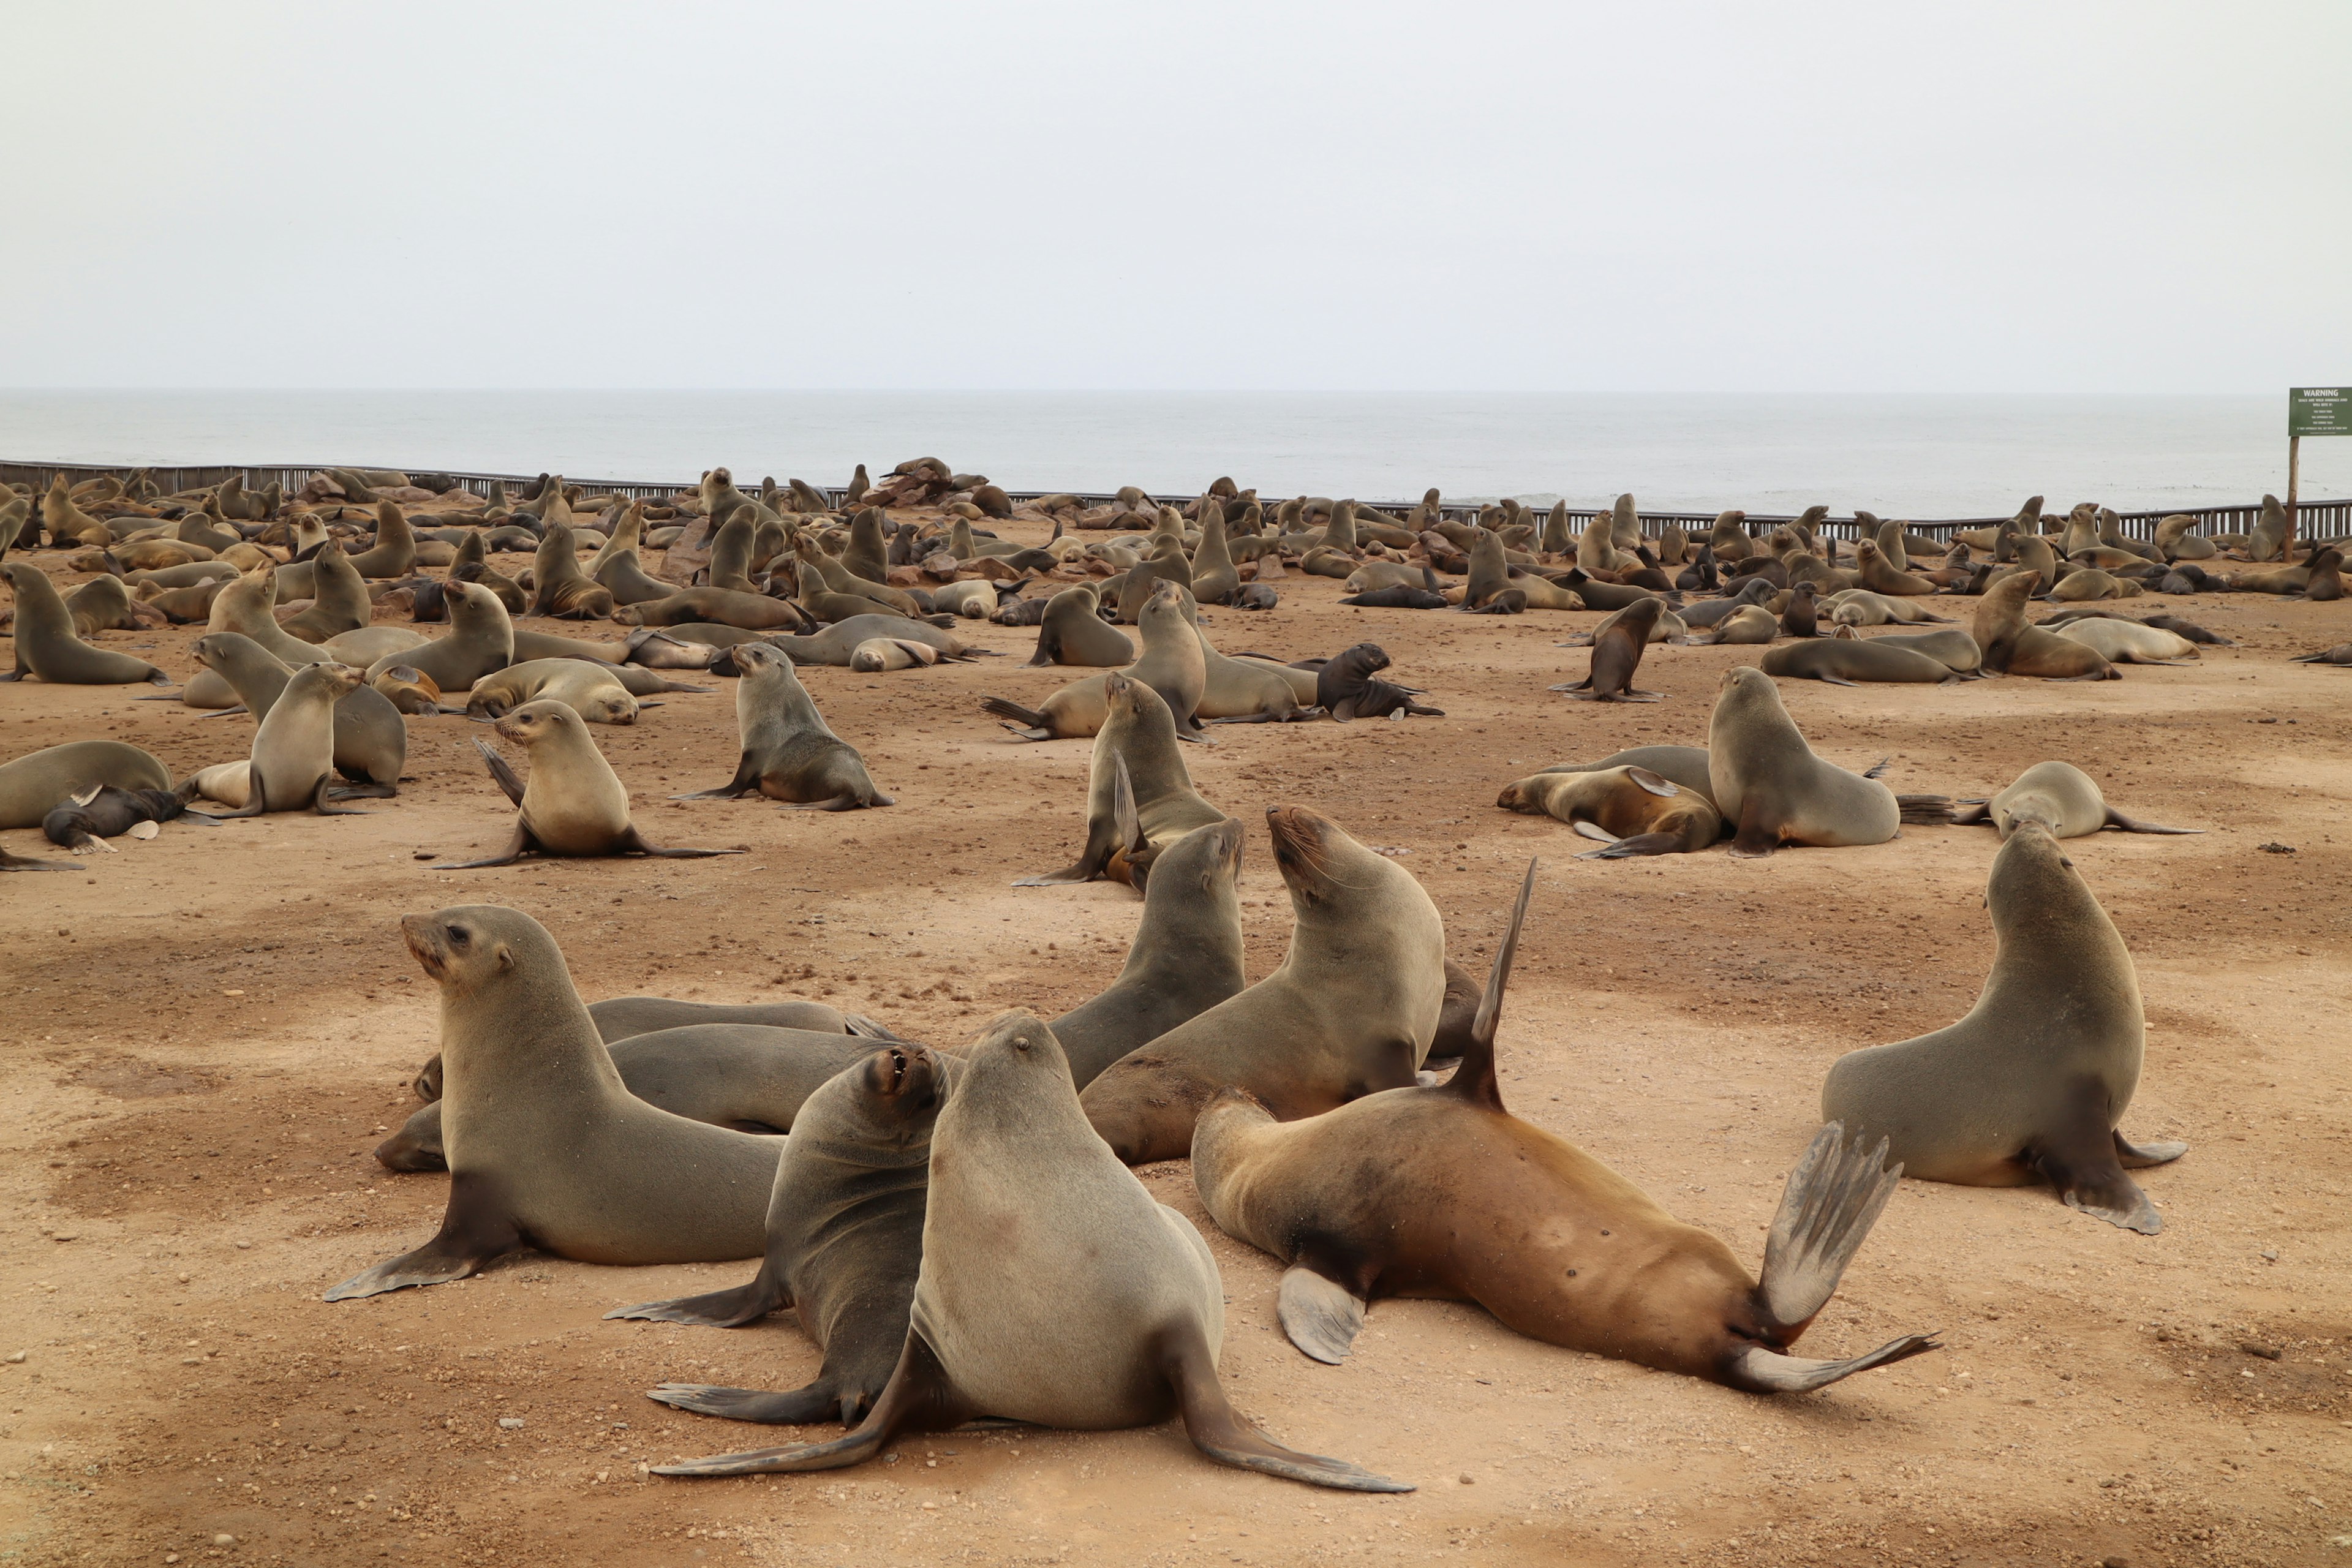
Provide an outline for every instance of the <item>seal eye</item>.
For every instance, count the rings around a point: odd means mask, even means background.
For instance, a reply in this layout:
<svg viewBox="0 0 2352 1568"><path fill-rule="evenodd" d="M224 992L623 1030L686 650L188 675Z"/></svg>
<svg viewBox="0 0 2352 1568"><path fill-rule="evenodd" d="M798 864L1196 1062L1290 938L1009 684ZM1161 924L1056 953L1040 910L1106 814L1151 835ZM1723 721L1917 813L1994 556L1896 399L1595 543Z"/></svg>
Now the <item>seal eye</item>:
<svg viewBox="0 0 2352 1568"><path fill-rule="evenodd" d="M446 928L452 946L462 948L468 944L470 934L463 926L452 925Z"/></svg>

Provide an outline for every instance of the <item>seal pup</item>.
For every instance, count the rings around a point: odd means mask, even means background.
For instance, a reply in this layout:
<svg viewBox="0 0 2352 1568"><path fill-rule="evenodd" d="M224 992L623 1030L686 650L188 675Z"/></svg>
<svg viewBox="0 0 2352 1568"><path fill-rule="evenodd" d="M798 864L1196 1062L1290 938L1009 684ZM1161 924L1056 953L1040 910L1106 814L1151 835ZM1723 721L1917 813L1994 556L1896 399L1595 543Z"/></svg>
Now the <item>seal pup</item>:
<svg viewBox="0 0 2352 1568"><path fill-rule="evenodd" d="M562 702L543 699L515 707L495 721L494 728L506 740L523 745L531 756L531 775L527 788L500 756L478 740L474 742L496 784L520 810L509 842L496 855L469 862L437 864L434 869L475 868L509 864L530 851L566 858L638 854L660 858L704 858L742 853L735 849L662 848L647 844L631 820L627 793L597 747L580 715Z"/></svg>
<svg viewBox="0 0 2352 1568"><path fill-rule="evenodd" d="M1662 599L1652 597L1636 601L1620 610L1593 640L1589 674L1583 681L1549 689L1582 700L1600 701L1631 701L1650 702L1663 700L1662 694L1633 689L1632 682L1654 627L1667 607ZM1606 520L1596 519L1596 528Z"/></svg>
<svg viewBox="0 0 2352 1568"><path fill-rule="evenodd" d="M1322 664L1316 673L1314 700L1334 721L1412 716L1445 716L1443 710L1412 700L1423 691L1375 678L1378 671L1390 668L1391 658L1377 643L1357 643Z"/></svg>
<svg viewBox="0 0 2352 1568"><path fill-rule="evenodd" d="M1186 833L1158 855L1145 896L1144 911L1119 975L1108 989L1050 1023L1069 1060L1074 1084L1082 1092L1107 1067L1139 1047L1242 992L1246 986L1236 884L1247 833L1240 822L1226 818Z"/></svg>
<svg viewBox="0 0 2352 1568"><path fill-rule="evenodd" d="M361 684L336 700L332 717L332 760L335 770L354 787L339 787L339 798L394 796L406 759L407 735L400 710L388 696L370 684ZM226 680L257 724L264 721L297 671L239 633L206 633L191 644L191 652L206 668Z"/></svg>
<svg viewBox="0 0 2352 1568"><path fill-rule="evenodd" d="M248 760L203 770L178 787L184 800L202 795L233 806L225 819L308 808L320 815L364 815L328 804L354 795L381 796L397 792L390 786L372 784L352 788L338 784L335 764L335 713L340 701L363 686L362 673L352 667L330 663L306 665L289 674L259 720Z"/></svg>
<svg viewBox="0 0 2352 1568"><path fill-rule="evenodd" d="M1532 861L1457 1069L1443 1086L1390 1089L1306 1120L1281 1122L1245 1092L1227 1089L1202 1115L1192 1147L1193 1179L1204 1206L1223 1231L1284 1261L1277 1309L1287 1338L1308 1357L1334 1365L1348 1356L1372 1299L1403 1294L1475 1300L1513 1331L1535 1339L1760 1393L1803 1392L1939 1347L1932 1335L1906 1335L1851 1361L1811 1361L1784 1353L1826 1304L1902 1173L1883 1168L1885 1151L1823 1126L1790 1175L1766 1247L1760 1280L1753 1280L1712 1232L1679 1222L1631 1183L1573 1145L1508 1113L1494 1067L1496 1022L1537 868Z"/></svg>
<svg viewBox="0 0 2352 1568"><path fill-rule="evenodd" d="M1884 783L1831 764L1815 755L1788 713L1769 676L1753 666L1734 666L1724 672L1710 721L1707 752L1712 798L1726 821L1737 829L1730 853L1737 858L1768 857L1782 845L1836 847L1879 844L1895 837L1904 818L1904 806Z"/></svg>
<svg viewBox="0 0 2352 1568"><path fill-rule="evenodd" d="M1150 686L1165 699L1180 738L1205 740L1198 710L1208 681L1207 660L1189 612L1189 592L1161 581L1147 599L1137 621L1144 647L1140 658L1120 673ZM1098 731L1108 710L1103 694L1106 677L1097 676L1061 688L1034 710L996 697L982 698L983 709L1011 721L1003 727L1024 741L1091 737Z"/></svg>
<svg viewBox="0 0 2352 1568"><path fill-rule="evenodd" d="M1153 687L1117 671L1104 678L1105 715L1090 756L1087 838L1078 859L1061 870L1020 879L1013 886L1047 886L1105 879L1121 881L1145 892L1152 864L1160 851L1194 830L1226 820L1226 815L1196 794L1179 748L1173 715Z"/></svg>
<svg viewBox="0 0 2352 1568"><path fill-rule="evenodd" d="M677 799L734 799L756 792L793 808L836 811L893 805L896 799L878 793L857 751L831 731L795 671L792 658L772 644L751 642L737 646L731 652L740 677L736 705L741 748L735 777L724 787L671 797Z"/></svg>
<svg viewBox="0 0 2352 1568"><path fill-rule="evenodd" d="M905 1345L921 1255L931 1132L955 1060L917 1046L897 1046L872 1054L861 1065L840 1072L808 1099L779 1161L766 1220L766 1251L753 1280L730 1289L617 1309L605 1317L737 1328L788 1306L824 1358L815 1380L797 1390L782 1393L667 1382L647 1395L678 1409L767 1424L859 1423L886 1387Z"/></svg>
<svg viewBox="0 0 2352 1568"><path fill-rule="evenodd" d="M115 852L106 839L125 835L142 839L156 837L159 824L184 816L210 825L214 818L187 809L185 801L169 788L126 790L110 784L94 784L71 795L43 818L42 828L47 838L80 855L98 851Z"/></svg>
<svg viewBox="0 0 2352 1568"><path fill-rule="evenodd" d="M138 746L116 741L73 741L32 752L0 765L0 829L36 829L55 806L94 786L112 786L134 792L172 788L173 779L162 761Z"/></svg>
<svg viewBox="0 0 2352 1568"><path fill-rule="evenodd" d="M661 1475L708 1476L837 1468L872 1458L902 1431L949 1429L982 1415L1066 1429L1107 1430L1150 1425L1180 1414L1193 1445L1213 1461L1339 1489L1385 1491L1407 1489L1353 1465L1279 1447L1231 1408L1216 1376L1223 1327L1222 1282L1207 1245L1184 1217L1157 1202L1097 1139L1081 1110L1061 1047L1043 1022L1012 1013L970 1045L934 1125L921 1257L905 1344L888 1383L864 1421L847 1436L829 1443L712 1457L656 1468Z"/></svg>
<svg viewBox="0 0 2352 1568"><path fill-rule="evenodd" d="M1832 1066L1822 1089L1823 1113L1868 1135L1885 1136L1910 1175L1923 1179L1990 1187L2048 1181L2067 1205L2143 1235L2161 1232L2162 1219L2126 1170L2168 1163L2187 1152L2183 1142L2133 1146L2118 1130L2143 1068L2144 1015L2135 966L2124 941L2044 822L2016 818L1995 858L1985 895L1997 944L1992 966L1978 1002L1959 1022L1922 1037L1847 1053Z"/></svg>
<svg viewBox="0 0 2352 1568"><path fill-rule="evenodd" d="M1711 846L1722 835L1722 817L1704 793L1686 790L1647 768L1624 765L1593 771L1541 773L1504 786L1496 803L1500 808L1533 815L1548 815L1571 826L1581 837L1598 840L1604 847L1586 853L1581 858L1619 858L1659 854L1693 852Z"/></svg>
<svg viewBox="0 0 2352 1568"><path fill-rule="evenodd" d="M1225 1086L1243 1086L1284 1116L1310 1115L1373 1090L1412 1084L1430 1047L1446 994L1444 934L1441 917L1419 881L1390 859L1370 852L1327 818L1297 806L1274 806L1266 812L1275 857L1291 898L1296 924L1283 965L1260 983L1127 1055L1103 1071L1081 1096L1088 1115L1106 1142L1129 1165L1184 1156L1200 1110Z"/></svg>
<svg viewBox="0 0 2352 1568"><path fill-rule="evenodd" d="M513 909L478 904L403 917L401 927L409 950L440 991L444 1136L452 1181L441 1230L425 1246L364 1270L325 1293L331 1302L467 1278L503 1255L531 1247L576 1260L616 1265L715 1261L760 1256L764 1245L764 1209L784 1140L740 1133L672 1115L629 1095L578 995L556 942L534 919Z"/></svg>
<svg viewBox="0 0 2352 1568"><path fill-rule="evenodd" d="M173 679L147 661L83 642L74 630L71 612L45 573L26 562L0 562L0 575L5 575L15 592L15 618L12 629L16 668L0 676L0 681L15 681L31 674L50 684L111 685L147 683L171 686Z"/></svg>
<svg viewBox="0 0 2352 1568"><path fill-rule="evenodd" d="M2204 830L2175 828L2141 821L2110 807L2095 780L2078 768L2063 761L2049 761L2032 765L1990 801L1963 803L1949 818L1954 824L1994 826L2005 839L2024 821L2037 822L2060 839L2090 836L2110 826L2127 833L2176 836L2199 834Z"/></svg>

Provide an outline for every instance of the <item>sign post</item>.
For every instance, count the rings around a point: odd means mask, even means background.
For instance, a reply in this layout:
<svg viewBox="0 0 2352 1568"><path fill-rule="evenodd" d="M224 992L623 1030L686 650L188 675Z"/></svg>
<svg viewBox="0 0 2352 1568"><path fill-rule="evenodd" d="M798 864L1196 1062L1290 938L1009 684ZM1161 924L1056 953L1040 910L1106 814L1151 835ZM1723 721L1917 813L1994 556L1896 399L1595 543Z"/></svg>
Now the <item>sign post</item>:
<svg viewBox="0 0 2352 1568"><path fill-rule="evenodd" d="M2299 441L2305 436L2352 436L2352 387L2308 387L2289 389L2289 472L2285 507L2287 524L2281 560L2291 563L2298 528Z"/></svg>

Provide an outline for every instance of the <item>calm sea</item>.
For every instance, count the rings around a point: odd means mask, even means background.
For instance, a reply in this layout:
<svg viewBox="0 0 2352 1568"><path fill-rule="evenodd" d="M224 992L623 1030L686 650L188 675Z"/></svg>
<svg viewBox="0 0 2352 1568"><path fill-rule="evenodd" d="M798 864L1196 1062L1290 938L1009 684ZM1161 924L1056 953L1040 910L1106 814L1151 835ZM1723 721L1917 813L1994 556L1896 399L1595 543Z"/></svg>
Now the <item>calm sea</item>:
<svg viewBox="0 0 2352 1568"><path fill-rule="evenodd" d="M2030 492L2058 507L2090 499L2126 510L2249 500L2285 487L2284 397L1834 396L1381 394L380 391L115 392L0 392L0 460L158 465L339 463L387 468L531 473L549 468L579 479L691 481L707 467L840 485L860 461L877 476L904 459L929 455L1014 489L1197 491L1221 474L1270 495L1312 493L1393 500L1438 486L1448 497L1596 503L1625 489L1658 510L1793 511L1811 504L1920 519L2009 513ZM2305 443L2305 498L2352 494L2352 441Z"/></svg>

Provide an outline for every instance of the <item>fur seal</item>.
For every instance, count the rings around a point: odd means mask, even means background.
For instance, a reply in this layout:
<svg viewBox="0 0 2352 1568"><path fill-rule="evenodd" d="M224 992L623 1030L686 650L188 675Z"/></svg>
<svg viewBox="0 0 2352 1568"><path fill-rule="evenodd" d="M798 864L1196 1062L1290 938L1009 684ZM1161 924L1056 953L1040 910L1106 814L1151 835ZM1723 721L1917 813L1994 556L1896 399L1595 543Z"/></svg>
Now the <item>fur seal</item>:
<svg viewBox="0 0 2352 1568"><path fill-rule="evenodd" d="M1759 668L1769 676L1818 679L1832 684L1850 686L1862 683L1944 683L1959 679L1946 664L1915 649L1888 646L1879 639L1840 637L1812 639L1769 647L1762 654Z"/></svg>
<svg viewBox="0 0 2352 1568"><path fill-rule="evenodd" d="M873 637L860 642L852 651L849 668L861 672L875 673L931 667L940 662L940 654L929 645L908 639L890 637Z"/></svg>
<svg viewBox="0 0 2352 1568"><path fill-rule="evenodd" d="M394 796L406 759L407 735L400 710L385 693L363 683L338 699L332 715L332 760L335 770L358 788L338 788L338 798ZM229 682L243 707L261 724L296 672L240 633L208 633L194 641L190 651L207 668Z"/></svg>
<svg viewBox="0 0 2352 1568"><path fill-rule="evenodd" d="M173 678L147 661L85 643L75 633L71 612L46 574L26 562L0 562L0 575L5 575L15 591L15 618L12 629L15 669L0 676L0 681L15 681L31 674L50 684L113 685L145 683L173 685Z"/></svg>
<svg viewBox="0 0 2352 1568"><path fill-rule="evenodd" d="M2157 1235L2163 1221L2125 1170L2166 1163L2187 1152L2182 1142L2135 1147L2118 1131L2143 1067L2144 1018L2135 966L2122 937L2042 821L2015 819L1994 860L1985 896L1998 948L1983 992L1962 1020L1923 1037L1848 1053L1832 1066L1822 1089L1823 1113L1868 1135L1885 1136L1909 1175L1976 1186L2051 1184L2068 1205L2128 1229Z"/></svg>
<svg viewBox="0 0 2352 1568"><path fill-rule="evenodd" d="M1571 763L1554 764L1540 771L1549 773L1589 773L1627 766L1643 768L1710 801L1714 801L1709 755L1706 748L1674 745L1654 745L1632 748L1591 763Z"/></svg>
<svg viewBox="0 0 2352 1568"><path fill-rule="evenodd" d="M635 1264L726 1260L761 1253L766 1202L783 1141L717 1128L663 1111L628 1094L577 993L553 937L525 913L499 906L466 906L403 917L402 933L414 957L440 988L444 1135L452 1179L441 1231L426 1245L363 1271L325 1293L335 1301L467 1278L503 1255L529 1247L591 1263Z"/></svg>
<svg viewBox="0 0 2352 1568"><path fill-rule="evenodd" d="M681 590L663 599L631 605L614 613L613 619L625 626L664 627L700 622L713 622L749 630L803 632L814 629L814 622L787 600L723 588L702 587ZM887 606L876 604L862 612L881 616L894 615ZM818 620L837 620L846 617L817 616Z"/></svg>
<svg viewBox="0 0 2352 1568"><path fill-rule="evenodd" d="M320 815L362 815L328 804L352 795L380 796L396 793L394 786L372 784L349 789L335 783L336 710L341 700L362 688L362 672L348 666L328 663L301 666L285 679L258 721L248 760L204 770L179 786L184 799L202 795L235 807L223 816L231 818L309 808Z"/></svg>
<svg viewBox="0 0 2352 1568"><path fill-rule="evenodd" d="M2031 573L2020 572L2000 579L1985 589L1971 625L1971 633L1981 653L1983 668L1993 672L2061 680L2121 679L2111 664L2095 650L2025 621L2025 604L2037 580Z"/></svg>
<svg viewBox="0 0 2352 1568"><path fill-rule="evenodd" d="M1063 1051L1049 1028L1029 1015L1009 1014L970 1046L934 1126L921 1257L904 1346L887 1384L859 1427L832 1443L719 1456L656 1468L658 1474L704 1476L835 1468L868 1459L901 1431L950 1429L979 1415L1082 1431L1133 1427L1181 1415L1195 1447L1217 1462L1344 1490L1404 1490L1350 1464L1282 1448L1230 1408L1215 1375L1223 1327L1222 1283L1208 1247L1184 1217L1159 1204L1096 1138L1080 1108Z"/></svg>
<svg viewBox="0 0 2352 1568"><path fill-rule="evenodd" d="M2204 830L2175 828L2137 820L2106 805L2097 783L2078 768L2065 762L2050 761L2032 765L1989 802L1969 802L1950 816L1954 824L1995 826L2005 839L2024 821L2037 822L2059 839L2089 836L2111 826L2128 833L2161 835L2192 835Z"/></svg>
<svg viewBox="0 0 2352 1568"><path fill-rule="evenodd" d="M754 791L794 809L845 810L896 805L875 786L857 751L831 731L796 673L791 658L772 644L754 642L739 645L731 653L741 678L735 700L741 748L736 774L727 786L673 797L680 799L739 798Z"/></svg>
<svg viewBox="0 0 2352 1568"><path fill-rule="evenodd" d="M532 614L561 618L600 619L613 616L615 605L614 591L591 578L579 563L577 538L568 527L549 526L534 554Z"/></svg>
<svg viewBox="0 0 2352 1568"><path fill-rule="evenodd" d="M2134 621L2105 616L2094 616L2074 620L2055 630L2055 635L2093 649L2109 662L2178 666L2200 658L2195 643L2171 631Z"/></svg>
<svg viewBox="0 0 2352 1568"><path fill-rule="evenodd" d="M1744 604L1717 622L1713 627L1690 637L1692 643L1702 646L1763 646L1771 644L1780 634L1781 623L1768 610L1759 604Z"/></svg>
<svg viewBox="0 0 2352 1568"><path fill-rule="evenodd" d="M1970 633L1955 626L1927 632L1885 634L1868 640L1874 646L1905 649L1925 656L1940 663L1956 675L1975 675L1981 668L1981 652Z"/></svg>
<svg viewBox="0 0 2352 1568"><path fill-rule="evenodd" d="M1314 701L1335 721L1408 716L1444 716L1444 711L1412 700L1423 691L1375 678L1378 671L1390 668L1391 658L1378 644L1362 641L1323 662L1316 673Z"/></svg>
<svg viewBox="0 0 2352 1568"><path fill-rule="evenodd" d="M702 858L742 853L734 849L663 848L649 845L631 821L627 793L595 744L580 716L562 702L542 700L515 707L494 722L500 736L524 746L533 758L530 780L526 788L501 756L478 741L474 742L493 779L520 811L510 841L495 855L470 862L436 865L435 869L475 868L509 864L530 851L564 857L641 854L659 858Z"/></svg>
<svg viewBox="0 0 2352 1568"><path fill-rule="evenodd" d="M703 1414L772 1424L859 1423L885 1388L904 1348L921 1256L931 1130L946 1094L953 1059L916 1046L897 1046L869 1055L861 1065L839 1073L808 1099L780 1159L767 1214L765 1255L752 1281L731 1289L618 1309L606 1318L663 1321L719 1327L740 1327L788 1305L825 1359L814 1382L782 1394L667 1382L648 1395L662 1403Z"/></svg>
<svg viewBox="0 0 2352 1568"><path fill-rule="evenodd" d="M432 715L462 710L446 708L440 702L441 691L429 677L411 667L396 664L375 670L368 683L389 700L403 715Z"/></svg>
<svg viewBox="0 0 2352 1568"><path fill-rule="evenodd" d="M525 702L545 700L562 702L586 721L616 724L635 723L639 710L637 699L620 677L620 667L574 658L549 658L515 663L479 678L470 691L465 710L469 717L497 718Z"/></svg>
<svg viewBox="0 0 2352 1568"><path fill-rule="evenodd" d="M1580 836L1599 840L1604 847L1586 853L1581 858L1612 858L1695 851L1710 847L1722 834L1723 819L1705 793L1688 790L1645 768L1622 765L1592 771L1540 773L1505 786L1496 801L1500 808L1533 815L1549 815L1574 828Z"/></svg>
<svg viewBox="0 0 2352 1568"><path fill-rule="evenodd" d="M1652 596L1633 602L1611 617L1612 623L1594 636L1589 674L1583 681L1549 688L1578 699L1597 701L1662 701L1660 693L1634 689L1632 684L1651 632L1667 607L1662 600ZM1605 526L1606 518L1596 519L1595 527Z"/></svg>
<svg viewBox="0 0 2352 1568"><path fill-rule="evenodd" d="M1837 767L1815 755L1789 715L1769 676L1753 666L1734 666L1724 672L1710 721L1707 751L1712 800L1736 834L1730 853L1738 858L1769 856L1783 844L1822 847L1874 845L1896 837L1904 809L1892 791L1877 780Z"/></svg>
<svg viewBox="0 0 2352 1568"><path fill-rule="evenodd" d="M968 660L990 655L992 651L960 638L951 632L922 623L887 616L860 616L830 625L810 636L772 635L763 638L787 654L795 665L822 665L848 668L858 645L876 637L922 642L939 651L945 660ZM742 639L737 638L728 646L740 646Z"/></svg>
<svg viewBox="0 0 2352 1568"><path fill-rule="evenodd" d="M1275 806L1266 813L1275 858L1291 896L1296 925L1284 964L1255 985L1129 1054L1102 1072L1082 1095L1087 1114L1110 1147L1129 1165L1184 1156L1201 1109L1223 1088L1239 1085L1286 1117L1312 1114L1363 1094L1413 1082L1435 1034L1446 987L1444 926L1421 882L1391 860L1370 851L1326 818L1298 806Z"/></svg>
<svg viewBox="0 0 2352 1568"><path fill-rule="evenodd" d="M428 646L433 638L410 627L392 626L370 626L341 633L318 645L327 656L327 661L348 664L366 670L391 655Z"/></svg>
<svg viewBox="0 0 2352 1568"><path fill-rule="evenodd" d="M1790 1174L1755 1282L1712 1232L1680 1222L1624 1178L1567 1142L1508 1113L1494 1067L1498 1012L1535 875L1532 863L1458 1068L1444 1086L1392 1088L1303 1121L1281 1122L1245 1092L1228 1089L1202 1115L1192 1149L1195 1187L1219 1227L1285 1262L1277 1310L1286 1335L1306 1355L1334 1365L1349 1355L1372 1299L1403 1294L1475 1300L1513 1331L1541 1341L1762 1394L1808 1391L1938 1347L1932 1335L1906 1335L1851 1361L1822 1362L1784 1354L1829 1300L1901 1174L1883 1168L1884 1151L1824 1126Z"/></svg>
<svg viewBox="0 0 2352 1568"><path fill-rule="evenodd" d="M210 825L214 818L188 811L181 795L168 788L129 790L108 784L95 784L78 792L47 814L40 825L47 838L79 854L114 850L105 840L126 834L142 839L156 836L156 825L184 816Z"/></svg>
<svg viewBox="0 0 2352 1568"><path fill-rule="evenodd" d="M376 531L372 548L348 561L358 577L395 580L409 575L418 563L420 550L409 522L399 505L389 500L379 500L376 505Z"/></svg>
<svg viewBox="0 0 2352 1568"><path fill-rule="evenodd" d="M452 629L429 644L387 654L367 668L369 679L395 665L415 668L431 679L440 691L452 694L468 690L480 678L506 668L514 659L515 632L506 608L489 590L476 584L452 583L445 584Z"/></svg>
<svg viewBox="0 0 2352 1568"><path fill-rule="evenodd" d="M1144 652L1121 673L1152 687L1166 701L1180 737L1200 739L1202 728L1198 711L1207 680L1207 662L1198 633L1187 613L1189 593L1164 582L1155 587L1138 618ZM983 698L983 709L1011 721L1003 726L1024 741L1090 737L1098 732L1107 712L1102 675L1067 684L1048 697L1039 710L1030 710L999 698Z"/></svg>
<svg viewBox="0 0 2352 1568"><path fill-rule="evenodd" d="M1094 587L1083 585L1061 590L1045 602L1035 651L1027 662L1031 667L1054 664L1117 668L1134 662L1135 646L1126 635L1102 620L1098 612L1100 598Z"/></svg>
<svg viewBox="0 0 2352 1568"><path fill-rule="evenodd" d="M171 789L173 780L159 759L139 747L116 741L93 740L72 742L35 752L0 765L0 829L38 828L52 809L92 787L110 786L131 792Z"/></svg>
<svg viewBox="0 0 2352 1568"><path fill-rule="evenodd" d="M1122 881L1143 892L1158 853L1196 829L1226 820L1226 815L1196 794L1181 753L1172 714L1155 689L1119 671L1104 677L1105 715L1090 757L1087 840L1078 859L1064 869L1015 881L1014 886L1044 886L1106 879Z"/></svg>

